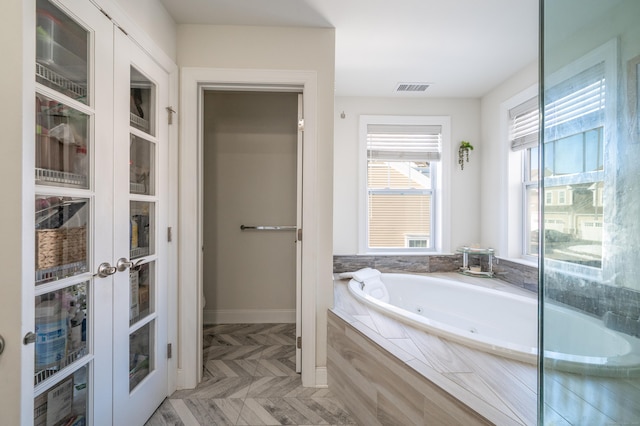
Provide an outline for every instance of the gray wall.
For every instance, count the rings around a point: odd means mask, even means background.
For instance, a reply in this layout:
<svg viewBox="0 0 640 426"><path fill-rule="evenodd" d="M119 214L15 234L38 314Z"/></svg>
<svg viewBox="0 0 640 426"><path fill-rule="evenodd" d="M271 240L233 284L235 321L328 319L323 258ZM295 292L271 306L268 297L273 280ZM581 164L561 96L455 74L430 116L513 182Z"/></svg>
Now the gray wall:
<svg viewBox="0 0 640 426"><path fill-rule="evenodd" d="M240 225L296 225L296 209L297 93L241 92L220 92L207 91L204 97L204 156L203 160L204 194L203 234L204 238L203 284L206 301L204 320L208 322L228 322L224 314L244 315L242 322L258 320L274 310L291 310L291 319L295 320L295 237L293 232L240 231Z"/></svg>

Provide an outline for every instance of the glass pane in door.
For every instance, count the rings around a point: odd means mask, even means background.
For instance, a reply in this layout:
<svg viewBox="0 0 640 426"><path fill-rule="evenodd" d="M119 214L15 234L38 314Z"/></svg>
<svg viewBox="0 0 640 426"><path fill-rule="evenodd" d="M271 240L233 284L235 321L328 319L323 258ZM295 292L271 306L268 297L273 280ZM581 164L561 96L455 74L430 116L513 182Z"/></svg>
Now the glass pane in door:
<svg viewBox="0 0 640 426"><path fill-rule="evenodd" d="M85 114L58 101L37 93L36 98L36 166L35 173L36 183L42 185L51 185L67 187L88 188L89 180L89 115Z"/></svg>
<svg viewBox="0 0 640 426"><path fill-rule="evenodd" d="M153 350L154 346L154 329L155 321L152 321L129 335L129 391L133 390L138 384L154 370L155 366L155 355Z"/></svg>
<svg viewBox="0 0 640 426"><path fill-rule="evenodd" d="M35 235L36 263L35 267L36 285L86 272L88 263L88 242L89 202L88 198L82 198L36 195L35 202Z"/></svg>
<svg viewBox="0 0 640 426"><path fill-rule="evenodd" d="M89 36L86 30L46 0L37 0L36 25L36 81L82 103L88 104L88 56Z"/></svg>
<svg viewBox="0 0 640 426"><path fill-rule="evenodd" d="M155 179L155 144L137 136L131 134L130 151L130 192L134 194L155 195L155 189L154 185Z"/></svg>
<svg viewBox="0 0 640 426"><path fill-rule="evenodd" d="M131 268L129 273L130 279L130 326L154 312L155 282L155 262L144 264Z"/></svg>
<svg viewBox="0 0 640 426"><path fill-rule="evenodd" d="M87 424L87 408L88 376L88 366L83 366L71 375L41 394L35 397L34 402L34 426L65 425L83 425Z"/></svg>
<svg viewBox="0 0 640 426"><path fill-rule="evenodd" d="M88 282L67 287L56 291L46 293L35 297L35 363L34 384L38 384L56 374L63 369L77 361L87 353L87 323L88 295L87 291Z"/></svg>
<svg viewBox="0 0 640 426"><path fill-rule="evenodd" d="M154 214L155 204L150 202L132 201L130 203L130 259L135 259L155 253L154 247L155 239L154 231L155 227L155 216Z"/></svg>
<svg viewBox="0 0 640 426"><path fill-rule="evenodd" d="M130 67L130 125L151 135L155 135L155 85L139 71L135 67Z"/></svg>

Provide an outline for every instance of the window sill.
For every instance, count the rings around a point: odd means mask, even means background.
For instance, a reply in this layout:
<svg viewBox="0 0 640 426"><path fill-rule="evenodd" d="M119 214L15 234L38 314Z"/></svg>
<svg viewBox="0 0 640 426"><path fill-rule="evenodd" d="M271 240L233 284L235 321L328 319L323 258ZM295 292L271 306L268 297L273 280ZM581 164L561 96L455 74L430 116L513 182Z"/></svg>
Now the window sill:
<svg viewBox="0 0 640 426"><path fill-rule="evenodd" d="M503 260L535 268L538 268L538 262L536 261L520 258L511 258L499 256L496 256L496 261Z"/></svg>
<svg viewBox="0 0 640 426"><path fill-rule="evenodd" d="M439 256L454 255L457 253L452 253L429 251L375 251L371 252L357 253L358 256Z"/></svg>

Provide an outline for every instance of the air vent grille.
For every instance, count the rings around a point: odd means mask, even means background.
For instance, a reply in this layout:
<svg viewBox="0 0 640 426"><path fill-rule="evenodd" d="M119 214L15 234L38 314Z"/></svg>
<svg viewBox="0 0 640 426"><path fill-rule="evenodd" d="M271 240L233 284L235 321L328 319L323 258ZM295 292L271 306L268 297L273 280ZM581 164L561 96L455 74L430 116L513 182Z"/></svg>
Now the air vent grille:
<svg viewBox="0 0 640 426"><path fill-rule="evenodd" d="M431 84L425 83L399 83L396 87L395 92L401 93L410 92L425 92L430 85Z"/></svg>

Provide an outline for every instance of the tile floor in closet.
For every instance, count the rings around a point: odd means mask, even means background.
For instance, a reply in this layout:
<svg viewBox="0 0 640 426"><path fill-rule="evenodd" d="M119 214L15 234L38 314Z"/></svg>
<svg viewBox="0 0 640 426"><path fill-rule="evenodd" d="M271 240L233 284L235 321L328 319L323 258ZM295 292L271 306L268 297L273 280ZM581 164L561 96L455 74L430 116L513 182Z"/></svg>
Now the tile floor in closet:
<svg viewBox="0 0 640 426"><path fill-rule="evenodd" d="M204 330L204 365L203 380L195 389L177 391L164 401L146 424L150 426L186 425L356 425L345 406L327 389L302 388L300 375L295 373L295 324L231 324L206 326Z"/></svg>

